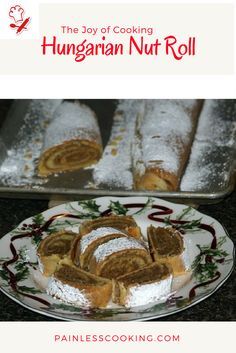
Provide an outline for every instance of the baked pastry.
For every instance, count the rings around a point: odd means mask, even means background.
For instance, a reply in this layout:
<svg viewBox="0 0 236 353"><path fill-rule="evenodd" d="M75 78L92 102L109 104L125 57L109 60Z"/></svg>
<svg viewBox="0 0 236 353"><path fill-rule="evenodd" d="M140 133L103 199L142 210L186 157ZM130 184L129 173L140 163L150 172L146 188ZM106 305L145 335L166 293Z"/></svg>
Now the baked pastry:
<svg viewBox="0 0 236 353"><path fill-rule="evenodd" d="M178 189L182 174L189 156L198 118L202 103L197 100L147 100L145 107L144 114L138 117L136 129L136 134L132 150L133 160L134 186L138 190L157 190L172 191Z"/></svg>
<svg viewBox="0 0 236 353"><path fill-rule="evenodd" d="M134 238L130 237L123 237L121 238L113 239L97 247L92 256L88 267L90 272L103 277L113 279L139 268L141 268L152 262L150 255L143 242L139 241Z"/></svg>
<svg viewBox="0 0 236 353"><path fill-rule="evenodd" d="M172 273L171 267L165 264L153 263L145 267L124 275L117 278L113 283L113 300L114 302L127 307L133 307L142 305L146 305L159 300L166 297L171 293Z"/></svg>
<svg viewBox="0 0 236 353"><path fill-rule="evenodd" d="M232 162L235 158L236 125L235 123L236 109L235 100L227 99L208 99L204 101L203 108L201 112L195 137L192 147L190 157L183 176L180 189L183 191L194 191L212 193L217 184L217 190L220 191L228 187L233 170L235 166Z"/></svg>
<svg viewBox="0 0 236 353"><path fill-rule="evenodd" d="M115 239L128 236L124 233L117 229L109 227L102 227L91 231L91 232L86 234L82 236L78 236L78 241L73 244L72 256L71 256L75 264L86 270L87 270L92 256L97 247L102 244L112 239Z"/></svg>
<svg viewBox="0 0 236 353"><path fill-rule="evenodd" d="M76 235L74 233L63 230L46 237L41 241L37 251L38 258L40 271L46 276L51 276L55 271L58 264L60 260L67 256L69 256L71 248L71 245Z"/></svg>
<svg viewBox="0 0 236 353"><path fill-rule="evenodd" d="M132 157L131 153L135 130L137 116L143 108L144 102L143 100L126 100L120 100L116 109L113 119L113 123L110 138L104 150L102 157L94 169L93 176L95 185L100 188L125 189L129 190L133 188Z"/></svg>
<svg viewBox="0 0 236 353"><path fill-rule="evenodd" d="M174 228L168 227L157 227L151 226L147 228L147 233L150 250L154 260L160 263L167 264L171 266L173 271L174 276L185 274L189 270L191 266L187 251L184 244L184 240L180 232Z"/></svg>
<svg viewBox="0 0 236 353"><path fill-rule="evenodd" d="M68 102L63 102L56 110L52 120L46 130L42 153L39 161L38 170L38 174L44 177L54 173L76 170L90 166L98 161L102 153L102 148L100 132L95 114L90 108L77 102L76 103Z"/></svg>
<svg viewBox="0 0 236 353"><path fill-rule="evenodd" d="M126 233L127 235L132 236L138 239L141 239L142 235L141 236L141 231L137 224L132 216L124 216L113 215L105 217L100 217L90 221L86 221L81 224L80 227L80 234L83 235L89 233L93 230L103 227L110 227L115 228L122 231Z"/></svg>
<svg viewBox="0 0 236 353"><path fill-rule="evenodd" d="M70 264L64 263L62 262L50 280L47 289L47 293L70 304L86 307L106 307L111 297L112 291L112 284L110 280L99 277L87 272L80 269Z"/></svg>

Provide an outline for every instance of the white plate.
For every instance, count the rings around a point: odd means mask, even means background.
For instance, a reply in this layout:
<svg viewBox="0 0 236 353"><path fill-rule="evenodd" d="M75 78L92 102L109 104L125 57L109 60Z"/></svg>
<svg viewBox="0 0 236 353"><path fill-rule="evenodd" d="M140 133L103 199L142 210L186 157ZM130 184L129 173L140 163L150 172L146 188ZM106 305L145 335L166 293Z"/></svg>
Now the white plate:
<svg viewBox="0 0 236 353"><path fill-rule="evenodd" d="M207 298L221 286L232 272L234 261L234 245L224 229L216 220L184 205L174 204L157 198L137 197L127 197L123 198L111 197L103 197L92 200L73 202L55 207L24 221L14 230L3 237L0 241L0 288L5 294L18 303L29 309L44 315L65 320L91 320L116 321L147 320L161 317L181 311ZM39 271L36 254L36 249L40 239L52 232L64 228L73 228L78 229L79 224L85 219L98 217L110 212L117 214L133 215L145 237L147 227L152 224L162 226L170 223L180 228L184 233L184 238L188 245L192 266L192 275L180 280L177 285L179 289L167 299L161 302L156 302L146 307L137 307L129 309L123 308L91 309L68 305L47 295L45 291L45 279Z"/></svg>

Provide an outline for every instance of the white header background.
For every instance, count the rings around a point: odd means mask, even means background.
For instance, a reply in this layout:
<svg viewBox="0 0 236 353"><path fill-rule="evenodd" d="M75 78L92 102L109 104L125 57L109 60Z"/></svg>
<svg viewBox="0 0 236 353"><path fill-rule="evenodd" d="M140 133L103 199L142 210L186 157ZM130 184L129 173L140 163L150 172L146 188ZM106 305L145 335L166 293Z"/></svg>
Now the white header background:
<svg viewBox="0 0 236 353"><path fill-rule="evenodd" d="M106 98L210 98L236 98L236 74L232 75L220 76L139 76L57 76L0 76L0 98ZM32 29L37 38L37 31L38 13L37 6L41 3L66 3L66 1L54 0L47 1L37 0L33 0L9 1L5 0L0 2L0 23L2 23L2 17L5 12L5 9L18 3L27 10L27 14L32 15ZM234 11L236 15L236 0L228 1L206 0L208 1L192 0L185 1L175 0L170 1L158 0L155 1L149 0L149 3L222 3L234 3L235 7ZM144 1L132 0L126 1L112 0L108 1L95 0L86 2L94 3L145 3ZM68 3L84 3L84 0L81 1L69 0ZM233 32L236 39L236 25ZM201 26L201 18L199 18L199 26ZM20 61L16 64L20 66ZM236 55L233 56L235 61Z"/></svg>

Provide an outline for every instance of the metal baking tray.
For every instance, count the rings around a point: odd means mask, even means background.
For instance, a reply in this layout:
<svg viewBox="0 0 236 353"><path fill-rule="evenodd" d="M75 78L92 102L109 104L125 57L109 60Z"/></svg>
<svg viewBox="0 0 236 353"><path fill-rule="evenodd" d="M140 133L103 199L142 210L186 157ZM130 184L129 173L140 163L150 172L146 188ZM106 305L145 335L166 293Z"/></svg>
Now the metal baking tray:
<svg viewBox="0 0 236 353"><path fill-rule="evenodd" d="M234 188L235 176L234 161L228 166L227 175L220 183L213 178L208 182L208 190L203 190L190 192L182 191L171 192L155 191L138 191L115 189L96 189L88 186L88 182L92 180L92 169L86 169L68 173L61 174L57 176L50 176L47 180L38 178L35 168L40 152L40 148L46 124L42 124L42 116L36 112L33 116L27 116L31 100L15 100L5 118L0 124L0 194L4 197L44 199L69 200L81 198L87 198L105 195L120 196L152 196L159 197L178 202L183 201L187 203L214 203L218 202L231 193ZM94 110L97 115L104 145L107 143L112 125L112 119L116 104L116 100L82 100L82 102L87 104ZM226 162L220 159L224 154L213 156L218 164ZM22 146L23 141L23 147L29 144L28 156ZM229 109L232 109L232 102L235 107L235 101L229 100ZM235 151L230 150L231 158L235 160ZM34 156L30 155L30 146L33 146ZM6 157L9 163L6 166Z"/></svg>

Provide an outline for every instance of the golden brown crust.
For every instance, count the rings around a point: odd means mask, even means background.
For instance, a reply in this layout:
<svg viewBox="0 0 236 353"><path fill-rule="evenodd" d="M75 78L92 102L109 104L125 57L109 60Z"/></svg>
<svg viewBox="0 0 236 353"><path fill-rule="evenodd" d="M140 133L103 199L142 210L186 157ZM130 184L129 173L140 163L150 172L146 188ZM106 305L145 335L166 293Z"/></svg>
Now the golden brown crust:
<svg viewBox="0 0 236 353"><path fill-rule="evenodd" d="M93 230L103 227L111 227L127 233L127 235L140 239L142 238L141 230L140 229L132 216L126 216L110 215L112 216L101 217L90 221L86 221L81 224L80 229L80 235L84 235L91 232Z"/></svg>
<svg viewBox="0 0 236 353"><path fill-rule="evenodd" d="M71 246L75 237L74 233L63 230L59 231L59 232L49 235L42 240L37 250L37 254L42 267L43 273L46 277L52 275L55 271L59 261L65 257L69 256L71 250Z"/></svg>
<svg viewBox="0 0 236 353"><path fill-rule="evenodd" d="M75 261L76 259L76 264L79 264L82 269L87 270L88 270L90 262L94 252L98 246L103 244L109 241L110 240L127 236L124 234L111 233L111 234L104 236L91 243L83 253L81 253L81 248L80 250L79 242L78 244L76 256ZM83 238L82 236L81 240Z"/></svg>
<svg viewBox="0 0 236 353"><path fill-rule="evenodd" d="M115 280L113 280L113 293L112 298L114 302L121 305L125 305L128 293L130 288L155 283L161 282L161 281L166 279L172 275L172 269L170 265L159 263L153 263L145 267L119 277Z"/></svg>
<svg viewBox="0 0 236 353"><path fill-rule="evenodd" d="M90 302L91 307L106 307L111 297L112 291L112 285L111 281L101 277L96 276L92 274L75 267L76 266L64 264L62 263L54 274L54 278L58 280L64 284L80 290L85 294L87 298Z"/></svg>
<svg viewBox="0 0 236 353"><path fill-rule="evenodd" d="M166 257L178 255L181 255L184 249L183 237L182 236L179 231L173 228L169 227L155 227L151 225L147 230L148 239L149 243L150 249L151 254L155 255L162 257Z"/></svg>
<svg viewBox="0 0 236 353"><path fill-rule="evenodd" d="M79 256L77 255L78 253L77 254L77 249L79 245L79 240L80 242L81 235L77 235L74 239L71 245L70 256L71 259L73 263L77 266L79 266Z"/></svg>
<svg viewBox="0 0 236 353"><path fill-rule="evenodd" d="M152 262L151 258L148 252L144 249L128 249L116 252L115 252L101 261L97 261L96 257L92 255L89 265L89 271L99 276L106 277L104 278L114 279L122 275L133 271L139 268L144 267Z"/></svg>
<svg viewBox="0 0 236 353"><path fill-rule="evenodd" d="M151 226L147 230L149 246L151 255L152 255L153 259L159 263L170 265L173 269L173 273L175 276L180 275L186 273L186 268L182 257L184 250L184 244L182 235L176 230L172 228L155 227Z"/></svg>
<svg viewBox="0 0 236 353"><path fill-rule="evenodd" d="M50 148L43 152L40 158L38 168L38 174L42 177L46 177L51 174L82 169L98 162L102 154L102 146L95 141L84 140L76 139L72 139L74 140L66 141L59 145Z"/></svg>
<svg viewBox="0 0 236 353"><path fill-rule="evenodd" d="M71 257L76 266L80 266L84 269L87 270L92 255L95 249L100 245L112 239L118 238L120 237L131 236L137 239L141 239L142 237L141 231L133 217L129 216L122 216L112 215L110 216L97 218L93 220L85 221L80 225L80 234L75 240L72 246ZM97 239L91 243L83 254L81 252L80 243L83 237L95 230L97 230L100 228L109 228L116 229L123 234L118 234L118 232L111 233L103 236Z"/></svg>
<svg viewBox="0 0 236 353"><path fill-rule="evenodd" d="M155 190L166 191L173 191L178 189L179 184L180 180L179 180L178 176L158 168L147 168L145 174L141 175L138 174L134 174L134 184L136 189L139 190L147 190L151 191Z"/></svg>
<svg viewBox="0 0 236 353"><path fill-rule="evenodd" d="M189 157L193 140L196 130L197 125L198 117L202 108L203 100L196 100L194 105L191 108L191 109L181 105L181 99L177 104L182 107L183 112L187 113L190 118L191 122L191 130L188 135L187 142L185 142L177 138L176 141L168 140L168 144L171 146L172 143L178 145L178 170L174 172L163 169L161 165L163 161L157 160L151 161L153 166L144 166L145 164L142 159L137 161L137 165L134 162L134 168L133 172L135 189L140 190L147 190L152 191L156 190L165 191L174 191L178 190L183 173ZM136 148L139 149L142 144L141 142L142 138L138 126L136 132L136 137L138 142ZM141 164L142 164L145 171L140 172L139 168L136 166ZM160 137L158 136L152 136L150 133L150 139Z"/></svg>

